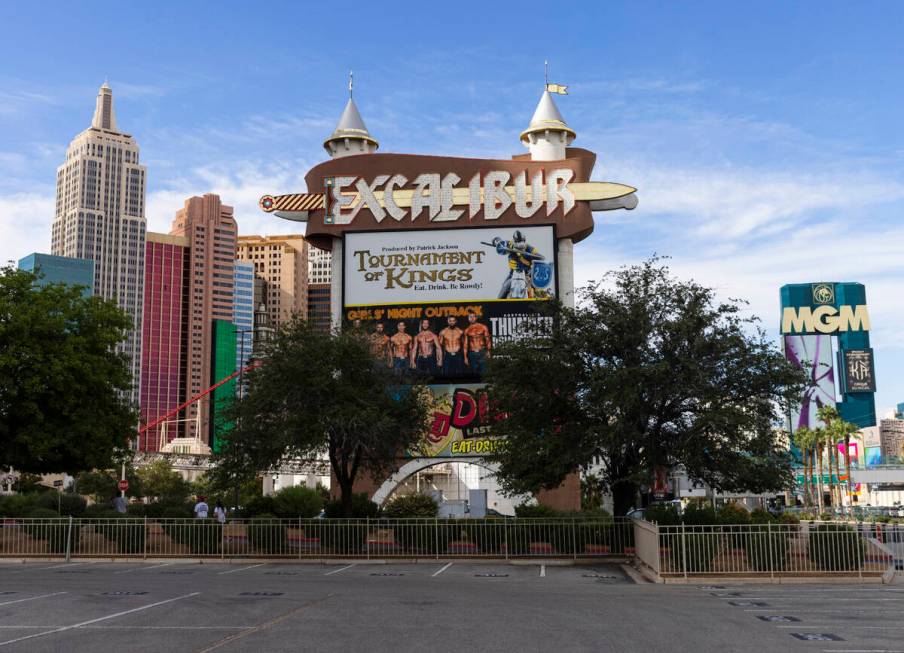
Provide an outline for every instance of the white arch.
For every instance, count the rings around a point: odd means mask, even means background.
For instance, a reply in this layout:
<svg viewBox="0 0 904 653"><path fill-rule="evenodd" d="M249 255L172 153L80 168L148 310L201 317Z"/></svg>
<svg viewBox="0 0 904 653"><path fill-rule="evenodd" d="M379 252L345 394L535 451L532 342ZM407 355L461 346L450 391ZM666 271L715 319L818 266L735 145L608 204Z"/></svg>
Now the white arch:
<svg viewBox="0 0 904 653"><path fill-rule="evenodd" d="M430 467L451 462L472 464L480 466L494 473L498 468L480 457L469 457L441 458L431 457L429 458L415 458L407 462L388 478L381 485L372 497L372 501L378 505L382 505L392 494L402 482L414 474Z"/></svg>

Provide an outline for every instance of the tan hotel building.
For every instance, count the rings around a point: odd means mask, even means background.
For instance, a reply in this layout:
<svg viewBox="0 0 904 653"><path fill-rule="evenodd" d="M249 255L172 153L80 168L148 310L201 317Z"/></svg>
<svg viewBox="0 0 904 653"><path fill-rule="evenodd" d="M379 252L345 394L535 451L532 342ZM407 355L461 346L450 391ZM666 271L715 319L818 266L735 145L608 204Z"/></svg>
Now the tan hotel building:
<svg viewBox="0 0 904 653"><path fill-rule="evenodd" d="M289 320L296 313L307 318L308 276L308 247L302 235L293 234L278 236L263 236L252 235L238 237L236 259L253 263L256 279L262 279L265 285L264 296L265 304L271 327L276 328Z"/></svg>

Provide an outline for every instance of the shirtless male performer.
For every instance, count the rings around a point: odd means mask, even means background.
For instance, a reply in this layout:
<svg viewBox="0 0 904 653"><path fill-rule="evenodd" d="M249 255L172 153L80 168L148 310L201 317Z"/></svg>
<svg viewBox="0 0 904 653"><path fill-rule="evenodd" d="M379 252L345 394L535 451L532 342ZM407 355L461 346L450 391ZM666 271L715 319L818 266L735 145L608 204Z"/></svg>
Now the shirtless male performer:
<svg viewBox="0 0 904 653"><path fill-rule="evenodd" d="M411 351L411 366L424 373L431 375L435 375L437 371L442 365L443 355L439 339L435 333L430 330L430 322L427 318L421 321L421 330L414 338L414 342Z"/></svg>
<svg viewBox="0 0 904 653"><path fill-rule="evenodd" d="M371 348L373 355L377 361L384 362L387 367L392 367L392 359L390 345L390 338L385 332L385 328L383 322L378 322L375 326L375 332L370 335Z"/></svg>
<svg viewBox="0 0 904 653"><path fill-rule="evenodd" d="M463 375L465 371L462 347L463 343L463 332L460 328L456 326L458 320L453 315L447 318L447 327L440 331L439 336L440 341L444 350L442 367L443 375L447 377L455 377Z"/></svg>
<svg viewBox="0 0 904 653"><path fill-rule="evenodd" d="M473 311L469 311L468 316L469 325L464 329L464 363L473 375L483 375L486 370L486 358L490 357L491 345L491 335L487 326L477 321L477 314Z"/></svg>
<svg viewBox="0 0 904 653"><path fill-rule="evenodd" d="M393 361L393 369L397 374L402 375L408 368L410 364L410 357L413 339L410 335L406 333L406 322L400 321L397 326L397 333L390 338L390 344Z"/></svg>

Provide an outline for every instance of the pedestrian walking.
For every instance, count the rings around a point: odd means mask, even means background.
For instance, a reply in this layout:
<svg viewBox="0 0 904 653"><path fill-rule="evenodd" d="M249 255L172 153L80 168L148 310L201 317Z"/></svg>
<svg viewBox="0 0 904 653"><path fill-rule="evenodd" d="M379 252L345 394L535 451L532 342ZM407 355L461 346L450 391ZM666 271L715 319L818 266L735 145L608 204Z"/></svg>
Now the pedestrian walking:
<svg viewBox="0 0 904 653"><path fill-rule="evenodd" d="M208 517L209 507L205 500L205 496L199 496L198 501L194 507L194 514L197 519L205 519Z"/></svg>
<svg viewBox="0 0 904 653"><path fill-rule="evenodd" d="M214 514L218 522L225 525L226 519L226 511L222 504L222 500L217 500L216 505L214 510Z"/></svg>

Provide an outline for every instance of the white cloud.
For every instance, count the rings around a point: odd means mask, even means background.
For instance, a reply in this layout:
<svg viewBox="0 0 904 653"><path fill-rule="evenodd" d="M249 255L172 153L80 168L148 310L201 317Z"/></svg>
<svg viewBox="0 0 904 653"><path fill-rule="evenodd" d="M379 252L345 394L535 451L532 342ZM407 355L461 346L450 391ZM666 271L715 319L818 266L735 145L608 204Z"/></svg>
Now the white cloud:
<svg viewBox="0 0 904 653"><path fill-rule="evenodd" d="M51 226L54 213L55 199L54 194L44 188L42 192L30 193L19 192L0 196L0 265L5 265L9 260L16 261L34 251L50 253Z"/></svg>

